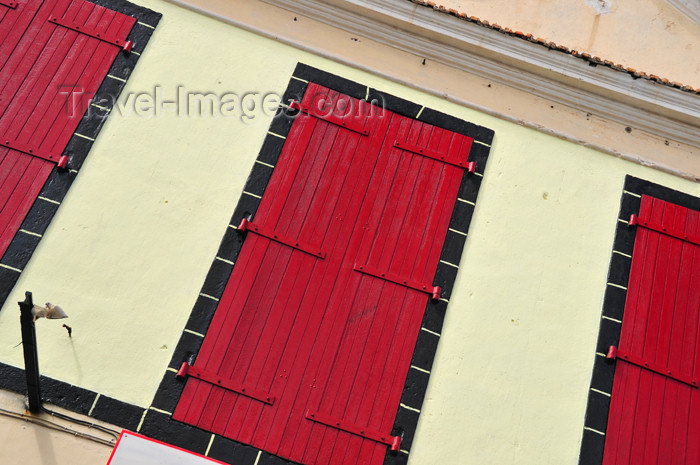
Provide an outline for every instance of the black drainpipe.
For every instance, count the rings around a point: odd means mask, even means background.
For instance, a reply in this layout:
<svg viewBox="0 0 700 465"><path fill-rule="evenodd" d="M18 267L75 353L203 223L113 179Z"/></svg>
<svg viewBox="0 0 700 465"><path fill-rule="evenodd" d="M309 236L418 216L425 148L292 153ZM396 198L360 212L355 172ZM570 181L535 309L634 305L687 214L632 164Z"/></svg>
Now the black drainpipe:
<svg viewBox="0 0 700 465"><path fill-rule="evenodd" d="M22 342L24 355L29 407L29 411L33 413L40 413L41 409L40 376L39 372L37 346L34 318L32 314L33 301L31 292L25 292L26 297L24 302L18 302L21 313L20 319L21 325Z"/></svg>

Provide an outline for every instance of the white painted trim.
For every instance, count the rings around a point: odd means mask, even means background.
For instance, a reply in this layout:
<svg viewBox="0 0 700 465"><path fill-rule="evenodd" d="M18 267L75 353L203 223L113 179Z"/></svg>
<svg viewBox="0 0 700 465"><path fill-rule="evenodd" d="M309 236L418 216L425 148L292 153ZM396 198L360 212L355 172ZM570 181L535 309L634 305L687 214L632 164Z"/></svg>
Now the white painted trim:
<svg viewBox="0 0 700 465"><path fill-rule="evenodd" d="M696 0L667 0L668 2L687 16L691 19L696 23L700 25L700 3Z"/></svg>
<svg viewBox="0 0 700 465"><path fill-rule="evenodd" d="M634 79L628 74L603 66L591 67L582 59L448 15L406 0L301 0L261 0L268 3L346 31L369 38L392 47L505 85L663 137L700 148L700 95L686 92L645 79Z"/></svg>

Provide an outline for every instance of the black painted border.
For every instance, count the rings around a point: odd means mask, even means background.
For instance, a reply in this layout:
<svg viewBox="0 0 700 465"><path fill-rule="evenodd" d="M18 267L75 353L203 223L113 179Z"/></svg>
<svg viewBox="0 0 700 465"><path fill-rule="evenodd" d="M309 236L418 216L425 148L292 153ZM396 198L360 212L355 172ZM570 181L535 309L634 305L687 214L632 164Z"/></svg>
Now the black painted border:
<svg viewBox="0 0 700 465"><path fill-rule="evenodd" d="M78 173L111 110L112 105L121 92L160 20L162 15L149 9L121 0L90 0L94 3L112 10L135 17L137 20L127 38L134 43L131 53L119 52L107 73L120 79L116 79L106 76L97 91L93 103L99 102L106 111L92 105L87 108L75 131L85 137L73 135L63 152L69 159L67 169L64 170L54 167L48 178L6 251L0 261L0 285L0 308L4 304L31 257Z"/></svg>
<svg viewBox="0 0 700 465"><path fill-rule="evenodd" d="M477 163L477 173L464 175L456 204L434 282L442 288L442 300L427 303L422 326L412 360L412 367L409 371L400 403L411 408L399 407L392 434L402 436L402 453L387 452L384 463L388 465L406 464L417 425L419 413L415 411L422 407L447 305L454 285L462 253L494 133L490 130L329 73L300 63L296 68L284 94L278 116L273 120L216 256L170 364L153 401L153 408L173 413L185 384L175 378L174 373L183 362L193 363L226 285L243 242L235 228L243 217L254 217L294 119L286 117L289 111L286 105L293 99L300 102L310 81L353 97L382 105L387 110L471 137L475 140L468 159ZM208 433L212 442L205 450L208 456L229 463L251 465L260 453L259 465L278 463L293 463L247 445ZM197 440L193 438L174 445L184 446L198 442L195 451L202 451L204 436ZM189 434L198 435L200 430L193 428ZM169 429L171 443L174 438L173 430Z"/></svg>
<svg viewBox="0 0 700 465"><path fill-rule="evenodd" d="M243 238L235 229L243 217L251 217L255 214L290 129L293 119L285 117L290 109L281 104L278 117L274 118L226 231L187 323L150 406L146 409L60 381L45 377L41 378L45 402L75 411L178 447L234 465L280 465L293 463L272 454L171 419L185 383L176 379L175 373L184 360L193 364L243 243ZM493 131L381 92L300 63L296 68L283 97L283 103L295 99L300 101L310 81L358 98L382 102L388 110L475 138L468 160L477 162L477 173L464 175L449 227L457 231L468 231L493 137ZM434 283L442 287L442 300L427 303L420 334L411 364L419 369L410 369L400 402L413 409L399 408L392 434L402 436L402 449L406 452L396 453L387 452L384 463L388 465L406 464L418 421L418 413L413 410L422 406L449 298L452 292L466 236L452 231L448 231ZM0 363L0 387L22 393L26 392L24 370Z"/></svg>
<svg viewBox="0 0 700 465"><path fill-rule="evenodd" d="M620 208L604 299L594 365L585 418L579 461L579 465L601 465L603 460L604 446L611 398L608 394L612 393L615 365L604 358L610 345L618 345L623 317L628 282L637 228L630 228L627 223L631 215L639 213L642 195L647 195L691 209L700 211L700 197L695 197L636 177L626 176L620 203Z"/></svg>

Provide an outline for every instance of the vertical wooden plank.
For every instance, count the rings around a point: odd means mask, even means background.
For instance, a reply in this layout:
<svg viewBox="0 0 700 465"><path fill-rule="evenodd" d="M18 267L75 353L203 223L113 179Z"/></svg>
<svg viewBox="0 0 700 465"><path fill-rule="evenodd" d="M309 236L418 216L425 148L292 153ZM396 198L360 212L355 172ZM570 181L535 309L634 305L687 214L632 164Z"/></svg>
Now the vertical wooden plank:
<svg viewBox="0 0 700 465"><path fill-rule="evenodd" d="M119 47L86 35L76 33L75 38L70 38L71 34L67 35L62 46L67 47L70 51L66 58L60 65L47 87L40 103L44 114L53 116L53 122L48 118L32 118L27 121L25 133L35 133L35 137L41 137L43 150L62 152L79 123L87 107L89 98L94 95L108 72L111 65L119 52ZM90 12L86 19L82 20L83 24L111 34L121 30L125 24L134 24L135 19L96 5ZM66 82L73 83L83 92L86 97L75 112L70 112L61 88Z"/></svg>
<svg viewBox="0 0 700 465"><path fill-rule="evenodd" d="M301 287L306 283L306 293L311 290L310 276L318 272L317 267L324 266L318 260L305 254L295 254L288 268L290 271L286 277L286 284L275 304L275 318L266 327L250 366L263 368L249 373L247 378L250 382L257 383L261 382L265 389L271 389L270 384L279 368L283 351L288 342L289 328L294 319L287 317L285 320L285 313L296 316L298 312L284 311L289 307L293 289ZM322 243L326 243L326 238L331 231L333 221L343 221L339 214L334 215L342 182L337 180L346 180L350 154L354 154L360 137L347 131L336 131L337 135L332 146L324 156L328 159L322 176L317 179L314 194L309 200L310 204L299 237L306 241L323 238ZM263 406L251 404L244 420L240 421L242 427L238 436L244 441L251 441ZM286 374L283 370L279 377L284 378Z"/></svg>
<svg viewBox="0 0 700 465"><path fill-rule="evenodd" d="M0 76L0 94L8 98L0 101L0 134L5 134L15 117L15 112L22 108L23 101L30 94L32 87L23 87L23 83L28 80L36 63L42 54L46 55L45 46L51 41L59 43L66 31L56 31L56 26L48 21L52 10L57 9L61 6L67 9L71 2L63 0L53 8L47 4L33 13L35 14L28 25L26 32L19 41L3 67L3 72ZM69 13L73 17L77 14L79 9L77 5L73 5ZM11 105L15 109L7 111Z"/></svg>
<svg viewBox="0 0 700 465"><path fill-rule="evenodd" d="M364 238L370 237L376 229L380 216L372 214L372 207L382 202L391 205L390 192L394 172L401 169L398 157L379 157L375 165L368 168L367 174L368 184L363 205L355 204L355 215L359 218L348 231L350 243L345 252L347 256L345 265L347 275L353 284L352 288L340 289L335 295L342 299L347 299L348 303L343 306L347 308L347 313L336 321L344 325L352 309L352 302L357 296L357 290L361 284L363 276L352 270L354 263L363 260L362 255L358 250L365 243ZM337 431L330 431L323 425L309 422L303 426L308 432L310 438L308 443L297 440L295 454L303 455L311 463L322 460L316 457L324 444L324 438L328 433L337 435ZM319 378L318 389L314 390L307 404L312 408L318 409L331 382L336 381L332 379L330 373L332 362L339 348L335 347L328 352L323 362L324 372ZM389 116L385 122L389 125L386 140L378 137L374 137L371 152L376 156L387 141L394 138L397 133L408 129L408 125L401 125L397 116ZM334 314L336 310L329 310L330 315Z"/></svg>
<svg viewBox="0 0 700 465"><path fill-rule="evenodd" d="M1 131L22 142L32 141L39 149L42 145L45 134L35 134L36 125L41 121L48 127L52 126L59 115L56 111L49 111L55 103L62 107L66 98L58 94L58 89L53 89L51 83L58 79L56 86L67 83L65 74L60 73L61 68L75 71L74 80L81 71L80 60L87 61L92 53L92 48L87 48L85 56L80 49L84 44L86 36L49 22L49 14L40 34L47 39L37 57L27 57L21 68L28 71L17 90L11 106L7 110L13 114L12 119L4 119L10 125ZM92 11L94 5L84 2L72 2L66 14L72 21L84 23ZM42 16L48 12L42 11ZM33 118L36 122L30 122Z"/></svg>
<svg viewBox="0 0 700 465"><path fill-rule="evenodd" d="M117 55L120 51L119 47L88 36L84 48L89 44L93 48L92 54L82 53L88 60L77 62L74 67L83 70L74 81L70 80L76 71L69 71L68 77L63 82L76 82L79 87L83 89L86 95L90 98L95 94L109 70ZM56 98L51 110L57 112L59 116L46 135L44 143L47 149L60 150L66 146L70 137L80 122L80 117L71 117L59 103L59 99ZM104 30L106 34L112 34L125 40L136 21L135 18L109 10L100 6L96 6L86 24L95 23L99 29ZM57 79L52 82L52 91L57 95L62 81ZM78 112L80 116L87 109L86 107ZM79 36L78 41L84 38Z"/></svg>
<svg viewBox="0 0 700 465"><path fill-rule="evenodd" d="M428 295L355 272L354 263L374 261L417 280L436 266L442 239L433 240L446 232L462 173L434 160L396 150L392 145L399 134L402 141L412 132L413 142L444 151L461 146L463 137L385 111L384 117L365 120L373 135L366 137L308 116L301 116L294 125L254 221L306 242L319 243L328 254L324 261L264 240L246 239L195 365L270 392L277 400L272 408L231 392L226 393L189 379L173 417L303 463L362 463L366 456L374 465L376 451L386 451L386 446L305 419L307 409L327 411L347 420L390 431ZM324 100L338 109L353 108L344 117L363 119L354 113L359 101L310 83L304 99L309 105ZM306 125L306 141L301 145L298 140Z"/></svg>
<svg viewBox="0 0 700 465"><path fill-rule="evenodd" d="M228 283L238 283L238 285L228 285L224 291L197 358L196 366L201 366L208 370L217 370L223 360L218 349L219 341L226 341L231 338L241 316L242 306L247 298L250 287L256 278L260 260L264 255L268 241L254 234L248 234ZM300 166L302 158L316 125L316 119L300 114L293 124L288 139L280 155L277 165L285 168L275 170L255 216L255 221L263 224L269 215L274 216L282 207L276 205L285 199ZM189 379L174 414L174 418L196 425L205 407L214 409L219 406L207 404L208 397L212 390L212 386L197 380Z"/></svg>
<svg viewBox="0 0 700 465"><path fill-rule="evenodd" d="M678 268L680 260L680 241L666 235L656 233L658 237L657 260L652 284L651 299L647 312L647 330L639 345L643 349L638 353L643 359L658 363L662 355L667 355L667 349L663 348L669 336L673 319ZM656 457L659 453L659 438L662 416L672 415L673 407L664 403L665 398L675 386L671 386L666 378L649 370L641 370L638 391L638 398L630 459L631 463L642 463L650 457ZM677 207L655 198L653 207L656 215L661 217L661 223L664 228L671 229L676 222ZM663 364L667 363L664 357Z"/></svg>
<svg viewBox="0 0 700 465"><path fill-rule="evenodd" d="M697 379L700 375L700 246L694 245L688 249L688 255L692 255L682 270L681 275L690 277L689 281L686 304L686 317L685 330L682 336L682 346L680 350L680 369L686 373L690 373ZM685 391L681 391L682 399L679 405L673 432L674 457L683 457L686 463L690 465L700 465L700 409L700 389L688 387ZM689 211L687 216L686 231L700 233L700 212Z"/></svg>
<svg viewBox="0 0 700 465"><path fill-rule="evenodd" d="M622 334L620 345L635 354L643 356L646 338L649 331L649 326L655 324L651 310L652 306L657 304L662 296L659 287L653 287L655 277L663 274L667 267L668 255L660 252L660 234L654 231L648 231L646 256L642 278L639 283L639 298L636 304L633 320L624 315L622 333L630 331L628 346L622 344ZM624 372L628 374L627 388L623 395L624 399L620 437L620 441L623 446L619 450L617 459L619 463L630 463L635 437L640 432L635 421L635 417L639 410L648 412L651 393L650 390L652 373L635 367L631 367ZM659 223L663 222L663 210L656 207L656 199L653 199L650 215L653 221ZM646 423L641 427L646 429ZM631 324L626 326L628 320Z"/></svg>
<svg viewBox="0 0 700 465"><path fill-rule="evenodd" d="M360 393L362 401L351 399L351 405L358 401L360 408L356 421L364 422L370 420L372 426L381 431L391 431L415 344L428 298L428 294L398 287L399 296L392 300L387 300L387 308L395 310L395 318L385 326L385 332L379 339L376 351L385 355L374 361L369 374L370 385ZM446 232L454 203L446 198L450 194L456 199L459 184L454 182L456 178L461 179L461 170L429 159L422 174L426 181L412 200L411 215L407 217L400 234L399 246L391 259L399 274L432 284L433 275L425 278L425 267L430 260L429 253L431 242L443 244L444 236L437 231L439 224L444 224ZM366 440L360 442L352 438L345 453L345 460L354 463L376 463L375 454L384 455L387 446L377 447L376 443ZM453 134L434 127L426 146L442 153L450 152ZM437 267L437 257L431 265Z"/></svg>
<svg viewBox="0 0 700 465"><path fill-rule="evenodd" d="M684 242L678 239L670 238L671 246L669 268L665 283L665 296L661 311L661 321L657 349L653 360L661 366L665 366L674 373L679 373L681 353L672 350L671 344L674 339L682 340L683 328L686 323L686 312L687 288L681 288L682 282L687 277L681 275L683 262ZM649 454L643 459L649 464L654 457L669 457L675 463L679 463L674 456L673 439L676 417L679 413L679 393L683 394L687 386L672 379L655 374L655 388L663 382L663 389L659 388L652 398L652 410L656 415L650 415L645 447ZM664 203L665 216L675 216L670 226L674 229L684 230L688 210L670 203Z"/></svg>
<svg viewBox="0 0 700 465"><path fill-rule="evenodd" d="M694 366L697 360L700 295L700 281L699 246L655 231L639 228L635 245L620 343L620 347L676 374L696 377L698 372ZM694 402L698 389L679 382L672 378L623 362L617 362L603 464L635 464L679 463L696 465L700 463L700 450L697 439L700 407ZM669 229L679 229L691 232L697 228L700 214L670 203L643 196L641 217L651 217L652 221ZM645 248L642 261L638 258L641 248ZM655 242L654 254L650 247Z"/></svg>
<svg viewBox="0 0 700 465"><path fill-rule="evenodd" d="M2 196L4 191L8 188L5 185L8 178L14 171L14 167L19 160L17 156L15 156L16 151L10 149L5 147L0 146L0 196Z"/></svg>
<svg viewBox="0 0 700 465"><path fill-rule="evenodd" d="M369 339L370 331L376 320L384 320L387 309L385 303L387 299L403 293L396 284L389 283L373 276L360 276L360 284L348 319L341 335L340 346L337 357L332 362L330 381L324 393L318 410L322 413L329 413L332 417L354 422L353 414L347 410L358 408L359 404L349 405L349 398L352 392L365 378L367 374L360 371L362 360L369 362L375 357L382 355L376 353L378 340L373 341ZM400 232L410 211L415 192L425 188L425 176L422 169L426 160L419 157L398 155L402 158L400 163L406 167L406 176L396 176L392 181L392 191L374 237L368 237L371 247L367 263L377 266L381 269L390 270L391 259L398 249L403 255L406 244L399 241ZM361 438L328 427L325 432L324 447L317 459L318 463L334 463L344 458L344 451L349 442L361 442ZM413 122L409 133L418 138L423 128L422 123ZM407 308L403 311L411 312L412 308ZM392 152L392 147L385 147ZM376 430L378 425L372 425ZM369 345L369 352L365 352Z"/></svg>
<svg viewBox="0 0 700 465"><path fill-rule="evenodd" d="M38 195L52 169L52 165L46 161L11 150L7 154L18 159L19 163L14 165L10 178L0 186L0 205L3 205L0 209L0 257L4 254L12 239L19 229L24 217Z"/></svg>
<svg viewBox="0 0 700 465"><path fill-rule="evenodd" d="M391 430L399 405L405 380L410 366L413 353L420 330L426 297L421 295L420 311L415 313L415 320L408 322L411 326L405 326L400 322L396 335L403 335L403 338L397 338L393 343L398 346L392 349L392 355L387 361L388 366L399 367L395 370L382 370L379 386L394 386L392 391L380 387L371 410L383 412L381 423L383 431ZM414 266L418 277L422 271L424 280L431 282L434 277L461 182L463 170L444 164L440 181L441 189L428 216L427 226L424 231L425 237L420 243L423 250ZM381 463L387 448L372 447L366 441L360 454L360 463L366 460L375 463ZM462 137L455 134L452 138L450 153L458 150L463 141ZM414 305L410 299L419 299L418 293L408 293L404 305Z"/></svg>
<svg viewBox="0 0 700 465"><path fill-rule="evenodd" d="M368 201L370 176L377 163L376 155L387 125L381 120L369 122L374 125L371 137L362 136L349 165L349 172L339 196L338 205L345 212L341 216L343 220L333 247L328 247L333 271L317 277L318 292L307 293L302 300L302 308L315 305L318 311L310 314L311 330L307 332L304 325L295 324L290 339L301 339L298 349L290 351L290 360L283 362L291 374L285 390L288 394L290 414L289 419L271 429L265 444L279 444L278 453L296 460L302 457L314 425L303 417L307 408L317 408L317 401L314 397L327 380L329 368L322 360L338 351L338 333L349 312L348 304L343 302L345 293L353 294L357 286L357 277L353 274L352 265L359 242L353 234L354 229L368 224L361 211L362 204ZM260 421L267 422L272 420L264 415ZM273 426L278 422L273 420Z"/></svg>
<svg viewBox="0 0 700 465"><path fill-rule="evenodd" d="M59 15L91 26L98 25L107 28L110 24L123 29L124 23L134 24L134 19L82 0L57 0L41 2L29 0L21 3L16 10L20 16L14 17L3 16L0 32L5 38L0 46L0 88L2 95L0 102L0 135L8 140L17 140L41 151L52 149L56 155L62 153L82 115L68 118L63 111L64 98L59 93L59 85L65 82L76 82L88 89L97 89L117 53L119 48L81 34L61 28L47 21L50 17ZM2 165L0 199L0 255L4 253L53 168L53 163L16 151L6 150ZM107 48L97 56L93 51L102 46Z"/></svg>
<svg viewBox="0 0 700 465"><path fill-rule="evenodd" d="M629 454L629 438L633 420L628 413L636 406L636 390L639 378L639 368L628 364L618 363L615 368L615 375L605 444L603 465L611 465L624 464L624 459L620 461L620 456ZM649 278L645 279L645 275L649 275L648 269L654 269L656 250L657 241L650 240L649 231L643 227L637 229L624 312L624 316L619 343L619 347L631 347L632 335L637 319L638 307L649 301L648 292L643 292L646 288L642 285L643 281L649 284ZM648 196L642 196L639 215L644 218L651 216L653 199Z"/></svg>
<svg viewBox="0 0 700 465"><path fill-rule="evenodd" d="M338 127L325 124L319 124L304 155L300 169L281 210L278 218L268 216L266 225L274 227L275 231L290 237L304 240L300 235L303 224L309 213L313 196L316 191L334 145L338 134ZM239 347L229 343L226 356L228 364L231 368L223 371L223 376L230 377L238 371L242 380L246 378L257 343L263 330L279 289L285 281L293 281L297 273L311 274L312 269L303 270L287 266L293 255L303 254L283 245L276 256L267 254L260 272L263 276L268 275L275 283L259 286L259 295L252 295L249 301L253 303L245 311L256 314L250 328L244 328L245 333L232 336L234 340L241 341ZM239 436L241 421L252 401L241 396L230 406L224 406L219 415L227 419L223 434ZM321 241L317 236L308 241L318 246ZM252 367L254 372L259 373L260 367ZM307 265L313 268L315 261ZM321 221L318 217L312 221Z"/></svg>
<svg viewBox="0 0 700 465"><path fill-rule="evenodd" d="M10 57L18 57L14 52L22 38L26 36L26 32L32 23L32 20L42 4L42 0L28 0L19 5L16 9L11 9L0 6L0 9L6 10L0 23L0 77L4 74L10 74L11 69L4 69ZM0 87L0 95L6 95L1 85ZM0 101L0 117L2 114L2 101Z"/></svg>

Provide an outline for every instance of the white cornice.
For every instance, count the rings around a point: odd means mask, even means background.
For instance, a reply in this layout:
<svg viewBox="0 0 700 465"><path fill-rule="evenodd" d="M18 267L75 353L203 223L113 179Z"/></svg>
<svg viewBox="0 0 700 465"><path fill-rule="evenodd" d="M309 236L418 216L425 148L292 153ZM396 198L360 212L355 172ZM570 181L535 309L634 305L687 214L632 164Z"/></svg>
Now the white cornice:
<svg viewBox="0 0 700 465"><path fill-rule="evenodd" d="M634 79L631 75L602 66L593 67L579 58L515 37L403 0L384 0L380 2L368 0L262 0L265 2L335 27L379 42L395 48L541 97L627 125L670 140L700 147L700 96L644 79Z"/></svg>
<svg viewBox="0 0 700 465"><path fill-rule="evenodd" d="M695 22L695 23L700 24L700 2L697 0L667 0L668 2L687 16Z"/></svg>

